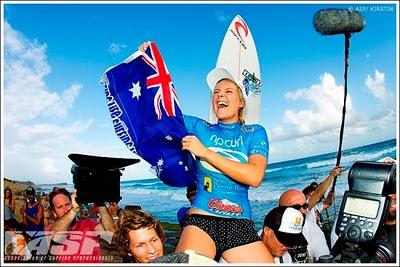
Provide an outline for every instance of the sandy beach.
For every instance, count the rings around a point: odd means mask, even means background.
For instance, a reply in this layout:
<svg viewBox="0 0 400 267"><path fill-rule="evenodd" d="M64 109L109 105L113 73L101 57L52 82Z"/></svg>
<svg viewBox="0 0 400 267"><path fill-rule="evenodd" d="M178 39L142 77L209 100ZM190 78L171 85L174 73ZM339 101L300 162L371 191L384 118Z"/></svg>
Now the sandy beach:
<svg viewBox="0 0 400 267"><path fill-rule="evenodd" d="M7 186L12 190L14 199L16 203L15 214L19 222L23 221L21 215L19 211L24 203L24 198L26 189L29 185L22 182L4 178L4 190ZM176 246L179 239L180 231L179 224L166 222L161 222L166 234L165 242L164 247L164 253L166 254L174 252ZM106 242L101 242L102 251L104 256L108 256L106 262L110 262L117 263L122 262L122 259L117 255L115 244L109 244ZM41 192L40 188L35 185L31 185L36 189L36 193L39 198Z"/></svg>

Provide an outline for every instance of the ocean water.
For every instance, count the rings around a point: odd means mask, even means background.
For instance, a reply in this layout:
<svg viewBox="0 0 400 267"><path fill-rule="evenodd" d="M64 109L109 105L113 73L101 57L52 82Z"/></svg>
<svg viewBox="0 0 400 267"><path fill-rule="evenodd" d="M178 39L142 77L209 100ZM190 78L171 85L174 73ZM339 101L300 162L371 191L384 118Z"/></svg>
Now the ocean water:
<svg viewBox="0 0 400 267"><path fill-rule="evenodd" d="M278 204L278 199L281 193L291 188L295 188L301 190L313 181L322 182L336 163L336 152L326 154L282 162L269 164L265 178L261 185L257 188L250 188L249 194L254 220L258 229L262 227L264 217L267 212ZM122 199L120 203L120 207L125 207L125 205L138 205L163 221L177 223L176 214L177 210L183 206L189 206L189 202L186 198L186 188L177 188L164 185L159 179L147 179L143 180L136 180L122 181L120 185ZM328 211L328 214L334 216L335 212L339 209L344 192L348 189L348 172L353 163L357 161L376 161L385 157L389 157L396 158L396 138L382 142L345 150L342 151L341 165L346 169L337 179L335 191L336 192L335 201ZM53 185L48 185L44 186L40 186L45 192L49 192L53 187ZM66 188L72 190L74 184L68 184Z"/></svg>

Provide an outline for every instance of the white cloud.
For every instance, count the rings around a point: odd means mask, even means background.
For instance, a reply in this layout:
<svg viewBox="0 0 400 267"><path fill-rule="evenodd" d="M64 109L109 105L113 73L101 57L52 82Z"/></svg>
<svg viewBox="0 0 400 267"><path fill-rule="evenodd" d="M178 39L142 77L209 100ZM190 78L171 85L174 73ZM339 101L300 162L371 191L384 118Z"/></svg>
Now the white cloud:
<svg viewBox="0 0 400 267"><path fill-rule="evenodd" d="M69 125L62 120L67 116L82 88L81 84L75 82L68 88L61 92L49 89L46 84L45 77L51 73L51 68L47 61L47 45L39 43L39 41L26 38L23 34L13 29L9 23L5 20L4 29L4 112L2 119L4 130L4 174L14 179L26 179L32 177L38 181L63 181L69 174L70 163L67 157L68 151L73 151L75 146L85 147L86 146L77 140L76 135L85 131L92 125L93 120L88 118L86 122L78 121L74 122ZM49 123L38 122L47 118L54 115L59 121L60 125Z"/></svg>
<svg viewBox="0 0 400 267"><path fill-rule="evenodd" d="M272 147L275 153L271 154L271 160L276 161L307 156L334 151L338 145L341 121L344 89L342 85L337 85L334 77L330 73L325 73L320 77L321 83L312 85L308 88L288 92L284 95L288 100L306 105L306 108L298 109L289 109L284 111L282 119L283 123L275 126L269 131ZM378 111L374 110L370 110L372 115L368 116L357 111L353 105L351 96L348 92L346 106L346 113L344 133L344 142L356 143L359 138L365 140L365 136L377 139L386 137L391 138L393 131L391 130L396 123L396 114L395 110L382 105L377 107ZM375 78L367 78L369 84L371 88L384 88L384 74L375 71ZM387 97L391 92L386 90L376 90L379 92L384 92L386 96L384 99L394 102L394 98ZM283 148L289 147L289 150Z"/></svg>
<svg viewBox="0 0 400 267"><path fill-rule="evenodd" d="M120 53L122 49L127 48L127 45L126 44L118 43L113 43L109 46L108 51L111 54L116 54Z"/></svg>
<svg viewBox="0 0 400 267"><path fill-rule="evenodd" d="M365 81L365 85L369 91L373 94L373 96L379 99L384 100L387 96L387 91L385 87L385 74L380 72L377 70L375 70L375 77L372 78L369 74Z"/></svg>
<svg viewBox="0 0 400 267"><path fill-rule="evenodd" d="M290 109L285 111L284 114L283 121L288 125L294 128L294 132L300 135L312 135L337 128L338 124L341 120L344 91L343 86L337 85L334 77L328 73L324 73L320 78L322 83L313 85L308 89L300 89L293 92L289 92L285 94L286 99L294 101L303 100L310 102L310 108L297 111ZM346 115L348 119L355 115L355 111L352 104L351 98L348 94L346 104L347 108ZM277 134L286 132L281 129L274 132Z"/></svg>
<svg viewBox="0 0 400 267"><path fill-rule="evenodd" d="M4 81L5 86L4 97L5 124L7 125L23 121L31 120L40 115L54 115L58 117L62 117L66 115L68 109L72 108L75 98L79 95L82 85L76 83L60 94L49 90L46 85L44 79L51 71L51 67L47 64L46 48L46 44L41 44L35 40L29 40L20 33L14 30L8 22L5 22L4 43L5 58L4 71L5 78Z"/></svg>

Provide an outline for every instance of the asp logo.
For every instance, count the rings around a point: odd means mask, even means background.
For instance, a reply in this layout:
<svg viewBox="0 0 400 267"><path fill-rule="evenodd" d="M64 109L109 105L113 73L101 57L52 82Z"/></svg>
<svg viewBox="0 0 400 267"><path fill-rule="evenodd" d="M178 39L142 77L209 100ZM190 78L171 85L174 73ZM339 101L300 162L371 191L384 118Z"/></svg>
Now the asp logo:
<svg viewBox="0 0 400 267"><path fill-rule="evenodd" d="M26 233L28 237L28 242L17 242L16 233L7 231L5 233L5 248L9 247L12 250L10 255L16 255L26 248L31 252L35 252L35 255L46 255L49 253L52 255L60 256L77 255L92 255L95 248L99 247L98 238L101 238L110 244L113 236L113 232L103 231L63 231L53 235L53 240L60 240L60 244L51 245L52 233L51 231L27 231Z"/></svg>

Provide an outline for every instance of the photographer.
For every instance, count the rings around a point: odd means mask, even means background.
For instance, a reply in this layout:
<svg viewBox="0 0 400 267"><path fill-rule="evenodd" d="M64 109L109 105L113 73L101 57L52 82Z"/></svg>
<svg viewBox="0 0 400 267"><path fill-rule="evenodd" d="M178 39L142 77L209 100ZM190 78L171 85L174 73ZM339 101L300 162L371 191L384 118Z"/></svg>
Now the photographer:
<svg viewBox="0 0 400 267"><path fill-rule="evenodd" d="M280 206L272 209L264 218L264 225L260 236L261 240L266 246L274 258L275 263L305 263L308 258L307 245L308 243L302 233L304 221L304 216L300 211L290 207Z"/></svg>
<svg viewBox="0 0 400 267"><path fill-rule="evenodd" d="M55 218L54 224L48 226L46 230L52 230L52 246L51 250L56 257L56 261L64 263L79 262L87 262L96 263L103 262L102 257L99 240L97 233L110 234L109 238L111 242L112 235L115 231L113 220L106 206L102 203L95 203L98 207L101 218L100 223L93 219L89 218L83 218L79 220L76 217L80 209L79 205L75 202L76 191L71 194L64 188L54 188L49 195L50 206ZM62 245L56 245L53 243L59 243L67 246L67 253ZM71 251L76 252L71 254ZM98 231L96 234L94 231Z"/></svg>

